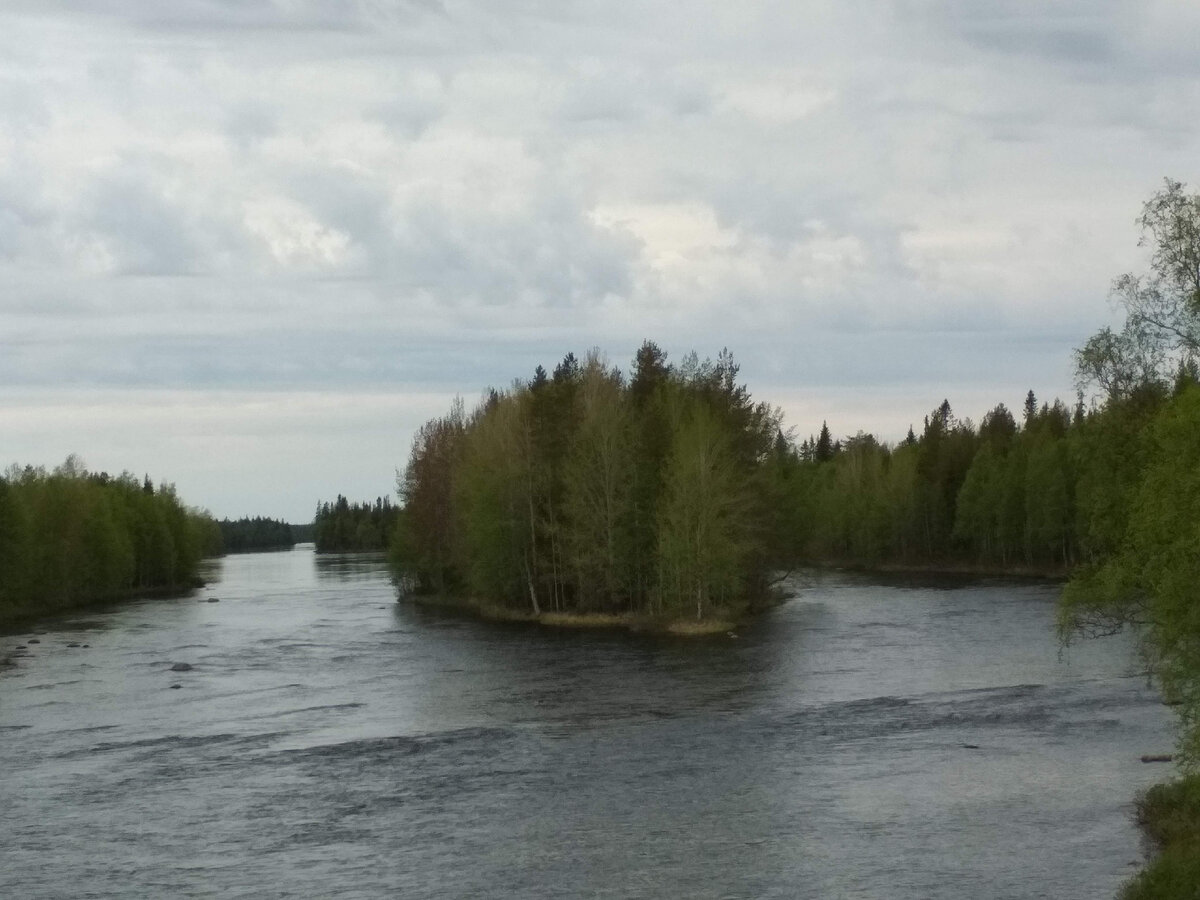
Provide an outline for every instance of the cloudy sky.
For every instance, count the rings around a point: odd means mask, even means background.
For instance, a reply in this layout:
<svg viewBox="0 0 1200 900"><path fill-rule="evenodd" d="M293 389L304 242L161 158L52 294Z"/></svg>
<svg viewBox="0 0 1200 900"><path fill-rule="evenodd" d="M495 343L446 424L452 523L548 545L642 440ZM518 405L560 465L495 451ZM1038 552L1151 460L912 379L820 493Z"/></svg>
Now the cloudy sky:
<svg viewBox="0 0 1200 900"><path fill-rule="evenodd" d="M0 11L0 461L54 465L74 451L94 470L128 470L175 482L184 500L224 516L260 514L306 521L321 497L373 498L392 489L416 427L460 394L467 398L596 345L624 365L644 338L654 338L672 357L731 348L755 397L782 405L799 432L868 430L894 440L944 398L976 420L999 400L1018 407L1025 391L1073 397L1070 350L1115 315L1106 298L1113 276L1145 267L1134 218L1164 176L1200 182L1200 5L1149 0L871 0L612 3L593 0L5 0Z"/></svg>

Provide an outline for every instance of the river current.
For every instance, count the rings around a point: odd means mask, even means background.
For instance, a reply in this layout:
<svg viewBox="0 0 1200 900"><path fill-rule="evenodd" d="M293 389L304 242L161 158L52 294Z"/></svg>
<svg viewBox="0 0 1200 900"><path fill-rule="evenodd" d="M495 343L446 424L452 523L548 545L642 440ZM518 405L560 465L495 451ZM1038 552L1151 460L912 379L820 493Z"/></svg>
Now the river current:
<svg viewBox="0 0 1200 900"><path fill-rule="evenodd" d="M1171 750L1170 716L1138 671L1130 639L1118 635L1060 649L1053 630L1055 588L1048 585L871 578L844 573L806 572L789 580L791 599L731 635L695 640L491 624L399 603L378 557L319 557L302 547L292 552L228 557L212 564L209 586L191 597L137 602L54 620L0 638L0 653L17 664L0 670L0 897L294 897L913 898L1110 898L1142 858L1131 805L1136 792L1170 773L1138 757Z"/></svg>

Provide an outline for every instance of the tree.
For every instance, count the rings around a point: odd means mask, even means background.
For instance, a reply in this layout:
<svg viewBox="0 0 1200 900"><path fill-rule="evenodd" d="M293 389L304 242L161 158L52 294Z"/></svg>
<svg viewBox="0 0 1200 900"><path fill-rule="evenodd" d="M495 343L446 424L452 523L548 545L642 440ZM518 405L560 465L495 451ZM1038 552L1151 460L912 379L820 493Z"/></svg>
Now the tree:
<svg viewBox="0 0 1200 900"><path fill-rule="evenodd" d="M565 545L580 604L611 609L630 601L633 500L631 489L634 464L632 449L630 411L623 401L620 371L609 370L598 352L591 352L580 376L580 421L572 439L563 469L564 506L570 522Z"/></svg>
<svg viewBox="0 0 1200 900"><path fill-rule="evenodd" d="M456 560L458 523L452 497L454 473L466 429L464 408L461 398L455 398L449 415L428 421L415 435L408 464L397 485L404 509L401 525L391 543L394 560L405 572L420 573L420 589L442 593L452 579ZM331 543L328 549L340 549ZM318 550L323 545L318 537Z"/></svg>
<svg viewBox="0 0 1200 900"><path fill-rule="evenodd" d="M823 421L822 427L818 437L813 455L816 462L827 462L833 458L834 452L832 438L826 422Z"/></svg>
<svg viewBox="0 0 1200 900"><path fill-rule="evenodd" d="M693 605L697 619L702 619L706 608L713 603L724 604L738 596L743 582L742 559L749 549L746 541L748 508L745 481L739 477L728 437L705 404L693 404L683 412L673 443L666 476L666 492L660 516L659 544L661 580L659 590L663 605L678 609Z"/></svg>
<svg viewBox="0 0 1200 900"><path fill-rule="evenodd" d="M1181 742L1187 764L1200 765L1200 607L1195 598L1200 578L1200 456L1200 387L1190 387L1162 408L1149 427L1139 478L1129 496L1124 532L1115 551L1098 564L1080 570L1066 587L1060 609L1060 626L1066 634L1111 631L1131 622L1145 626L1144 646L1152 669L1159 679L1169 700L1176 702L1183 727Z"/></svg>
<svg viewBox="0 0 1200 900"><path fill-rule="evenodd" d="M1151 247L1150 271L1143 275L1124 273L1114 281L1111 293L1125 311L1125 323L1118 333L1106 327L1087 341L1075 354L1077 377L1082 385L1098 385L1110 399L1118 399L1149 383L1169 383L1178 367L1200 354L1200 195L1186 193L1184 183L1164 178L1164 187L1147 201L1138 220L1142 233L1138 245Z"/></svg>

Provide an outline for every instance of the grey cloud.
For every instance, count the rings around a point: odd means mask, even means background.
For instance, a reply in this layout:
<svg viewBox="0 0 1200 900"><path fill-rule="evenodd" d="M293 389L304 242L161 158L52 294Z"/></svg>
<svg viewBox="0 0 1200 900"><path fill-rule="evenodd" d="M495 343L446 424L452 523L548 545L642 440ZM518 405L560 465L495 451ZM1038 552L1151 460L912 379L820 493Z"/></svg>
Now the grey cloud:
<svg viewBox="0 0 1200 900"><path fill-rule="evenodd" d="M64 6L77 15L104 18L158 30L200 29L221 31L254 30L297 30L330 32L359 30L383 23L409 20L416 14L444 14L444 5L438 0L394 0L388 3L356 0L334 4L317 0L284 3L277 0L172 0L171 4L154 0L87 0L58 5L60 15ZM34 14L46 14L45 5L34 0L18 0L13 8Z"/></svg>
<svg viewBox="0 0 1200 900"><path fill-rule="evenodd" d="M235 105L229 110L226 117L225 132L234 143L244 152L252 150L260 144L263 139L271 137L279 133L278 113L275 109L264 103L243 102Z"/></svg>
<svg viewBox="0 0 1200 900"><path fill-rule="evenodd" d="M632 125L656 115L664 115L673 117L699 115L709 112L714 104L709 86L697 80L639 65L620 64L607 66L601 70L570 73L558 111L558 117L565 123L591 124L608 122L613 124Z"/></svg>
<svg viewBox="0 0 1200 900"><path fill-rule="evenodd" d="M872 2L639 4L501 2L438 4L119 0L55 5L18 0L0 12L0 48L14 56L0 89L0 384L297 389L479 390L600 342L623 364L646 336L679 352L733 347L752 386L835 385L868 393L918 378L954 400L953 385L1028 381L1043 394L1069 383L1069 348L1103 320L1108 278L1138 263L1133 215L1164 173L1187 179L1197 156L1197 17L1172 20L1159 3ZM81 249L111 255L112 270L80 263ZM772 107L811 90L814 106Z"/></svg>
<svg viewBox="0 0 1200 900"><path fill-rule="evenodd" d="M97 179L85 193L76 227L85 235L96 238L112 256L116 275L196 275L211 268L213 247L205 245L204 225L195 222L186 208L172 202L161 191L156 190L150 172L143 168L127 166Z"/></svg>

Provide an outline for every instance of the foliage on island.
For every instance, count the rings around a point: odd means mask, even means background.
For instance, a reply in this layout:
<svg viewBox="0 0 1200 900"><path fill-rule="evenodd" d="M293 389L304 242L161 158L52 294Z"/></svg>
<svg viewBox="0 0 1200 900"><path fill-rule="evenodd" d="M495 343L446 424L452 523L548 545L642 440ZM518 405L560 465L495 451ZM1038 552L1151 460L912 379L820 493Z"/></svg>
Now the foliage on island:
<svg viewBox="0 0 1200 900"><path fill-rule="evenodd" d="M88 472L75 456L51 472L30 466L10 468L0 479L0 621L45 614L90 602L185 589L196 584L200 558L220 553L221 540L218 528L209 515L185 508L170 484L153 485L149 478Z"/></svg>
<svg viewBox="0 0 1200 900"><path fill-rule="evenodd" d="M756 402L737 380L738 367L726 351L715 362L690 355L674 367L656 345L647 341L638 352L629 378L594 351L581 363L569 353L550 375L539 365L531 379L489 394L468 414L461 402L420 429L398 489L405 509L393 548L393 561L402 582L415 592L477 596L507 608L556 613L600 613L704 617L761 598L778 559L776 517L781 468L795 462L777 410Z"/></svg>
<svg viewBox="0 0 1200 900"><path fill-rule="evenodd" d="M298 540L291 525L283 521L260 517L244 517L237 520L223 519L217 522L222 539L224 551L228 553L239 553L272 550L291 549Z"/></svg>
<svg viewBox="0 0 1200 900"><path fill-rule="evenodd" d="M391 502L389 497L376 498L375 502L350 503L347 498L339 494L335 502L318 504L313 525L312 538L317 553L347 553L381 551L389 546L400 512Z"/></svg>

